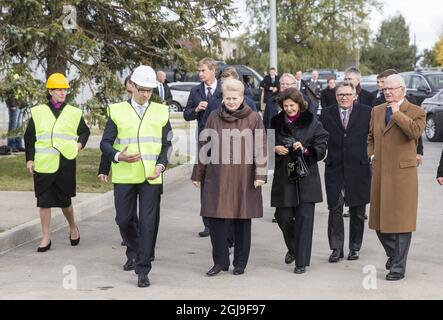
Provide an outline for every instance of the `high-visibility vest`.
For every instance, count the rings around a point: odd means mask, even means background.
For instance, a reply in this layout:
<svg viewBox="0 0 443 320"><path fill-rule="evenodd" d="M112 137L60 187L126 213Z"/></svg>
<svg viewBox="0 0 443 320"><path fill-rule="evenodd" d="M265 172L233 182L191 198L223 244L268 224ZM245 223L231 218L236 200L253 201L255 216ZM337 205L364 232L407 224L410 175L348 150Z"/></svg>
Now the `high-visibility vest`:
<svg viewBox="0 0 443 320"><path fill-rule="evenodd" d="M151 102L141 119L133 106L127 102L118 103L110 105L108 109L108 115L116 125L118 130L117 136L113 146L117 151L122 151L125 146L128 146L127 154L141 154L141 160L133 163L124 162L112 163L112 183L133 184L142 183L146 181L151 184L162 184L162 175L152 181L146 178L154 175L157 161L162 148L162 131L169 118L169 109L167 106L153 102Z"/></svg>
<svg viewBox="0 0 443 320"><path fill-rule="evenodd" d="M34 161L35 171L41 173L53 173L57 171L59 167L60 157L60 153L66 158L70 160L75 159L78 153L77 142L77 131L83 112L79 109L70 105L65 105L57 119L47 105L39 105L31 108L31 113L35 126L35 134L36 136Z"/></svg>

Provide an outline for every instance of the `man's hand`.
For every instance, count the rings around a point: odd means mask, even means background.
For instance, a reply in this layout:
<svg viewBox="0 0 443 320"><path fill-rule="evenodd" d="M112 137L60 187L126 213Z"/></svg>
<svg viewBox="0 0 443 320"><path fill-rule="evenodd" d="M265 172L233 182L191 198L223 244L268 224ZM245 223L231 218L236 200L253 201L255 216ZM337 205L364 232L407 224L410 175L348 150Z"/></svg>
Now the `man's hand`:
<svg viewBox="0 0 443 320"><path fill-rule="evenodd" d="M27 160L26 167L27 169L30 174L33 175L34 173L34 161L30 160L28 162Z"/></svg>
<svg viewBox="0 0 443 320"><path fill-rule="evenodd" d="M98 177L102 183L107 183L108 181L108 175L103 174L99 174Z"/></svg>
<svg viewBox="0 0 443 320"><path fill-rule="evenodd" d="M254 183L254 187L257 188L265 184L266 182L262 180L255 180Z"/></svg>
<svg viewBox="0 0 443 320"><path fill-rule="evenodd" d="M419 154L416 155L417 162L417 166L420 166L422 163L423 156Z"/></svg>
<svg viewBox="0 0 443 320"><path fill-rule="evenodd" d="M208 103L207 101L201 101L195 109L196 112L198 113L198 112L206 110Z"/></svg>
<svg viewBox="0 0 443 320"><path fill-rule="evenodd" d="M118 157L118 161L120 162L121 161L131 163L139 161L141 158L140 154L128 154L127 152L128 146L125 146L123 150L120 153Z"/></svg>
<svg viewBox="0 0 443 320"><path fill-rule="evenodd" d="M441 185L443 185L443 177L438 177L437 180L437 182Z"/></svg>
<svg viewBox="0 0 443 320"><path fill-rule="evenodd" d="M276 87L271 87L270 89L273 93L277 92L278 88Z"/></svg>
<svg viewBox="0 0 443 320"><path fill-rule="evenodd" d="M389 103L389 106L391 106L392 110L393 113L400 110L400 106L399 106L398 102L393 102Z"/></svg>
<svg viewBox="0 0 443 320"><path fill-rule="evenodd" d="M285 155L289 153L289 151L286 147L282 146L275 146L275 153L277 153L279 155Z"/></svg>
<svg viewBox="0 0 443 320"><path fill-rule="evenodd" d="M83 148L83 147L81 143L77 143L78 152L79 151Z"/></svg>
<svg viewBox="0 0 443 320"><path fill-rule="evenodd" d="M199 181L192 181L192 182L196 188L200 188L201 182Z"/></svg>
<svg viewBox="0 0 443 320"><path fill-rule="evenodd" d="M154 175L147 177L148 180L153 180L159 177L161 174L163 170L163 166L159 165L156 165L155 171Z"/></svg>

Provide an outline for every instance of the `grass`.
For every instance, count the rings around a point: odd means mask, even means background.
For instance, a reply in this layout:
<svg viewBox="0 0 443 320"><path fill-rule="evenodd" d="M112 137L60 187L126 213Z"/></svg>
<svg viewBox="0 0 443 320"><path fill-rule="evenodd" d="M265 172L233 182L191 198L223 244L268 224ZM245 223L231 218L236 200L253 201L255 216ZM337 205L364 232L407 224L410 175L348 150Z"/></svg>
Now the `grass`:
<svg viewBox="0 0 443 320"><path fill-rule="evenodd" d="M77 192L96 193L103 193L113 189L112 183L102 184L97 177L101 153L101 151L97 149L86 149L81 151L77 159ZM18 154L13 156L0 156L0 191L33 191L33 180L29 173L26 171L25 158L24 154ZM189 157L182 155L176 156L172 155L172 156L180 159L180 163L184 163ZM168 168L172 168L174 165L168 165Z"/></svg>

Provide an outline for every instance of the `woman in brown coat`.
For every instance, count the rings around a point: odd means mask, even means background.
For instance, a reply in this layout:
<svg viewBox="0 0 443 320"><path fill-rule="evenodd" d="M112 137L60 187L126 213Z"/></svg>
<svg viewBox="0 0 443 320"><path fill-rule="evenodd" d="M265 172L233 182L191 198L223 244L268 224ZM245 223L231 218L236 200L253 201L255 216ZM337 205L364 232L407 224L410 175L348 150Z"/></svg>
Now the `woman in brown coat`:
<svg viewBox="0 0 443 320"><path fill-rule="evenodd" d="M201 216L209 218L210 232L214 265L207 273L208 276L213 276L222 271L228 271L230 263L225 219L233 219L235 243L233 266L235 275L243 274L246 267L250 251L251 237L251 218L261 218L263 214L261 187L266 181L267 173L266 134L260 116L244 103L244 85L238 80L227 80L222 84L223 103L221 107L211 113L206 124L205 130L200 134L200 141L206 144L201 145L197 164L195 165L191 179L196 186L200 187L200 182L204 179L202 194Z"/></svg>

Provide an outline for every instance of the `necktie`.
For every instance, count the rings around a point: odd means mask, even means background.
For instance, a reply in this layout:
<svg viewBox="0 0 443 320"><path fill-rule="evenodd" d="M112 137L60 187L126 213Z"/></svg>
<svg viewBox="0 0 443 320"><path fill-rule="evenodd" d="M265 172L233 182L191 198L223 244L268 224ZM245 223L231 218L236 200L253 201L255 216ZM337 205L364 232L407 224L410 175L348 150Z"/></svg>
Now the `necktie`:
<svg viewBox="0 0 443 320"><path fill-rule="evenodd" d="M137 106L137 109L139 117L142 118L144 114L144 110L143 106L139 106L141 105Z"/></svg>
<svg viewBox="0 0 443 320"><path fill-rule="evenodd" d="M347 127L347 110L342 110L342 123L344 128L346 129Z"/></svg>
<svg viewBox="0 0 443 320"><path fill-rule="evenodd" d="M164 100L164 88L162 83L160 83L159 86L159 92L160 98Z"/></svg>
<svg viewBox="0 0 443 320"><path fill-rule="evenodd" d="M208 103L212 97L211 89L213 88L209 87L206 89L208 90L207 97Z"/></svg>
<svg viewBox="0 0 443 320"><path fill-rule="evenodd" d="M388 105L386 112L386 125L388 124L391 118L392 114L392 108L389 106Z"/></svg>

